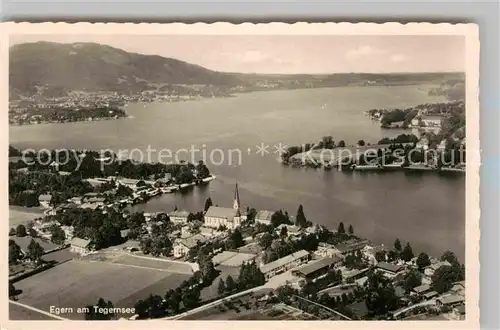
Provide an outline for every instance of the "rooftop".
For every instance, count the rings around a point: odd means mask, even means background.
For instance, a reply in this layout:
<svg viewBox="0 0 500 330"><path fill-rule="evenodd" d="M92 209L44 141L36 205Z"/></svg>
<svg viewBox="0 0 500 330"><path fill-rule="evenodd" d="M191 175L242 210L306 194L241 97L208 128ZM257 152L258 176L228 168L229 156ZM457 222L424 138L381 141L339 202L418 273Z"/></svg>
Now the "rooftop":
<svg viewBox="0 0 500 330"><path fill-rule="evenodd" d="M292 262L309 255L308 251L302 250L299 251L291 254L279 259L264 265L260 267L261 271L265 273L272 271L272 270L285 265Z"/></svg>
<svg viewBox="0 0 500 330"><path fill-rule="evenodd" d="M39 201L50 201L52 198L53 197L49 194L43 194L39 196Z"/></svg>
<svg viewBox="0 0 500 330"><path fill-rule="evenodd" d="M176 211L173 211L169 213L168 214L169 217L188 217L190 213L191 212L180 210Z"/></svg>
<svg viewBox="0 0 500 330"><path fill-rule="evenodd" d="M206 240L206 239L203 235L199 234L196 234L194 235L176 240L175 244L181 244L185 246L190 249L196 246L197 246L198 242L200 243L204 243Z"/></svg>
<svg viewBox="0 0 500 330"><path fill-rule="evenodd" d="M221 207L213 206L211 206L207 211L205 215L205 217L224 218L230 220L231 220L236 216L238 211L237 209Z"/></svg>
<svg viewBox="0 0 500 330"><path fill-rule="evenodd" d="M450 296L445 296L438 299L443 305L453 304L465 301L465 299L463 296L457 295L448 295Z"/></svg>
<svg viewBox="0 0 500 330"><path fill-rule="evenodd" d="M399 271L404 267L400 265L397 265L382 261L382 262L377 263L376 267L381 269L396 273Z"/></svg>
<svg viewBox="0 0 500 330"><path fill-rule="evenodd" d="M438 295L439 294L435 291L432 291L425 293L424 296L426 299L429 299Z"/></svg>
<svg viewBox="0 0 500 330"><path fill-rule="evenodd" d="M435 115L425 115L420 118L423 120L443 120L444 118L443 116Z"/></svg>
<svg viewBox="0 0 500 330"><path fill-rule="evenodd" d="M430 290L430 286L428 284L425 284L418 286L412 289L417 293L422 293L427 291Z"/></svg>
<svg viewBox="0 0 500 330"><path fill-rule="evenodd" d="M255 217L255 220L258 221L269 221L270 223L273 213L274 215L274 212L266 210L261 210L259 211L258 211Z"/></svg>
<svg viewBox="0 0 500 330"><path fill-rule="evenodd" d="M312 274L317 271L326 267L329 267L342 260L338 257L335 258L324 258L310 263L297 269L296 271L306 276Z"/></svg>
<svg viewBox="0 0 500 330"><path fill-rule="evenodd" d="M84 239L77 237L76 237L72 239L71 244L73 246L85 248L87 248L90 243L90 240Z"/></svg>

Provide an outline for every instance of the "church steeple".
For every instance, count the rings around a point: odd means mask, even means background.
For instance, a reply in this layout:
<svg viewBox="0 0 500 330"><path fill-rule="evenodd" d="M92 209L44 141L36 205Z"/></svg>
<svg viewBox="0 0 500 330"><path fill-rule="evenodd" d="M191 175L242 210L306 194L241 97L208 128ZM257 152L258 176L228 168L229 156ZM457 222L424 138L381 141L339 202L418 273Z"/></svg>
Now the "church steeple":
<svg viewBox="0 0 500 330"><path fill-rule="evenodd" d="M235 191L233 205L233 209L239 210L240 206L240 201L238 188L238 184L236 182Z"/></svg>

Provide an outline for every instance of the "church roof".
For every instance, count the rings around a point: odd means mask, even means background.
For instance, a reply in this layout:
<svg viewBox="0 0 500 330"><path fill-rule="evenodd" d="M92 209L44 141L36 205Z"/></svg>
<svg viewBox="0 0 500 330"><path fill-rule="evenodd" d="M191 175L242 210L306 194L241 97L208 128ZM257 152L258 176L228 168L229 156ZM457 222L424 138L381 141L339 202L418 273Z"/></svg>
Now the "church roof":
<svg viewBox="0 0 500 330"><path fill-rule="evenodd" d="M205 215L206 217L223 218L228 219L226 220L231 220L236 216L238 216L239 212L239 210L231 208L219 207L215 206L211 206L207 211Z"/></svg>

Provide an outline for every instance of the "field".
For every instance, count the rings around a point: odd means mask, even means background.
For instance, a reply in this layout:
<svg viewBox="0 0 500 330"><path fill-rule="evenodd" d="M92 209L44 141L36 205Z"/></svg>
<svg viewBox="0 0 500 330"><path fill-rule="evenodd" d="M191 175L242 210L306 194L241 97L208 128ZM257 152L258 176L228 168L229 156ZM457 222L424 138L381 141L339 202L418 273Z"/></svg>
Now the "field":
<svg viewBox="0 0 500 330"><path fill-rule="evenodd" d="M13 303L9 303L9 319L12 320L53 320L51 321L57 320L57 319L30 309L17 305Z"/></svg>
<svg viewBox="0 0 500 330"><path fill-rule="evenodd" d="M28 222L32 221L37 218L44 216L43 211L39 208L28 208L16 206L9 206L9 228L16 227L20 224L26 225Z"/></svg>
<svg viewBox="0 0 500 330"><path fill-rule="evenodd" d="M132 308L139 299L144 299L152 293L163 296L169 289L176 287L190 276L186 273L179 273L162 268L135 265L131 266L124 263L136 261L134 257L129 257L122 260L123 264L108 262L85 260L72 260L16 283L16 288L23 291L18 297L19 302L48 312L51 306L70 308L74 309L73 313L66 313L59 316L74 319L82 319L83 315L75 313L77 308L95 304L100 297L112 301L115 307L127 307ZM144 259L139 262L146 263L150 260ZM116 315L120 317L126 317L131 315Z"/></svg>

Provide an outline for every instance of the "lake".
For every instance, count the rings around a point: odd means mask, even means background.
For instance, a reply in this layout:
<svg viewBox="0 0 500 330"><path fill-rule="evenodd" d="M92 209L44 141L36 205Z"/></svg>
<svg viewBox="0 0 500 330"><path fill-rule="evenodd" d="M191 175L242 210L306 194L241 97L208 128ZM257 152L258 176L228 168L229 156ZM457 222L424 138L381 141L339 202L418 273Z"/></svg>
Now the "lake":
<svg viewBox="0 0 500 330"><path fill-rule="evenodd" d="M283 209L295 216L298 205L302 204L308 220L335 229L342 220L346 226L352 224L356 233L376 242L392 246L395 238L410 242L415 252L425 251L439 257L444 250L451 249L463 261L465 253L465 175L443 176L436 173L406 174L402 172L384 173L348 173L287 167L278 163L274 147L280 143L290 145L319 141L323 135L332 135L335 141L344 140L348 144L354 144L361 139L373 143L386 136L391 138L409 130L382 130L379 124L364 116L364 111L373 108L404 108L423 103L445 101L442 97L426 95L431 85L388 87L348 87L257 92L224 99L212 99L174 103L132 104L125 108L132 118L120 120L10 127L10 143L17 148L61 148L126 150L125 154L141 160L139 152L130 150L165 149L161 155L163 161L171 161L170 153L178 151L178 158L188 160L188 149L197 148L194 159L204 159L217 179L204 187L195 187L187 192L162 196L136 208L148 212L171 211L174 206L193 212L200 211L209 195L218 206L232 206L234 184L238 181L242 206L273 210ZM142 160L158 161L158 152L150 151L151 156ZM256 152L262 143L268 153L261 155Z"/></svg>

